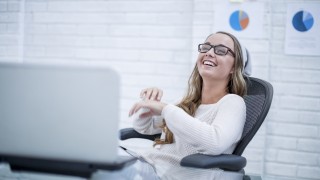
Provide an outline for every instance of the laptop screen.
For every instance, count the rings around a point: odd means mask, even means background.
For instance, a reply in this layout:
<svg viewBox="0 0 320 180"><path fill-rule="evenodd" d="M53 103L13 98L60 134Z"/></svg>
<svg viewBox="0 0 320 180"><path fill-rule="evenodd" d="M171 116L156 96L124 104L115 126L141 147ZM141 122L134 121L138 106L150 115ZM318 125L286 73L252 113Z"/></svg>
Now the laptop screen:
<svg viewBox="0 0 320 180"><path fill-rule="evenodd" d="M0 154L29 157L68 160L83 162L95 162L102 163L115 161L117 157L119 113L119 87L120 79L116 72L108 68L53 65L21 64L11 64L1 63L0 69Z"/></svg>

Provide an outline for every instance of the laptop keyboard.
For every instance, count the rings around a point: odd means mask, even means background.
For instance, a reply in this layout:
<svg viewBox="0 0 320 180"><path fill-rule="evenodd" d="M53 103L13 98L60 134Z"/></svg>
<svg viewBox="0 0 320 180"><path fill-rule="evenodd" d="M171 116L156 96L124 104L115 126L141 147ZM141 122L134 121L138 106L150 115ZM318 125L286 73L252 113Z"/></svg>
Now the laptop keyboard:
<svg viewBox="0 0 320 180"><path fill-rule="evenodd" d="M22 171L12 171L9 164L0 162L0 180L87 180L84 178L73 176L68 176L51 174L39 173L28 172ZM135 157L137 157L137 155L130 151L133 154L129 155L128 153L130 153L123 150L124 149L119 148L119 157L118 155L117 163L121 164L123 163L127 164L124 166L129 166L133 164L135 161Z"/></svg>
<svg viewBox="0 0 320 180"><path fill-rule="evenodd" d="M84 178L69 176L58 175L46 174L39 173L23 172L12 172L9 165L5 163L0 163L0 180L85 180Z"/></svg>

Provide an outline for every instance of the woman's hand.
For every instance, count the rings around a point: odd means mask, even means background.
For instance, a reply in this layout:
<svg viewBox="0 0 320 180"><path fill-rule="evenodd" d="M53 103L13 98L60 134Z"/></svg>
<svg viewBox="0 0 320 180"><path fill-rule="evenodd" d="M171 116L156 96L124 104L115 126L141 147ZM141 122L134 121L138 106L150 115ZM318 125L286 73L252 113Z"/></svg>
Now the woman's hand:
<svg viewBox="0 0 320 180"><path fill-rule="evenodd" d="M144 118L156 115L161 115L163 108L168 104L157 101L147 100L146 101L142 101L135 104L131 109L129 113L129 116L131 116L138 111L143 108L146 109L148 109L148 111L144 112L138 117L143 118Z"/></svg>
<svg viewBox="0 0 320 180"><path fill-rule="evenodd" d="M163 91L161 89L154 87L153 88L149 88L143 89L140 93L140 97L144 100L149 100L160 101L163 95Z"/></svg>

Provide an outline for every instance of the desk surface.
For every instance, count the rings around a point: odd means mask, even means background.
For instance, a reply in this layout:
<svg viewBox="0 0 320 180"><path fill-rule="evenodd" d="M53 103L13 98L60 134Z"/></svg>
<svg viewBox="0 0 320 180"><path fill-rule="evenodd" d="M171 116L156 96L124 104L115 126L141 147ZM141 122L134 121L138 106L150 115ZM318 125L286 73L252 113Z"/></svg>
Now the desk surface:
<svg viewBox="0 0 320 180"><path fill-rule="evenodd" d="M44 179L49 180L86 180L85 178L70 176L61 175L45 174L41 173L23 172L12 172L9 165L1 162L0 167L0 179L19 180L23 179L24 180L40 180ZM262 180L261 176L257 175L244 175L239 173L233 172L223 172L219 171L219 176L217 176L216 180L222 180L226 179L239 180ZM92 180L111 179L113 179L118 176L121 171L116 171L110 172L104 171L102 172L97 172L98 176L92 175L94 176L90 179ZM217 173L214 170L213 173Z"/></svg>
<svg viewBox="0 0 320 180"><path fill-rule="evenodd" d="M21 172L11 171L10 167L8 164L4 163L0 163L0 179L19 180L23 179L24 180L44 180L42 179L51 180L86 180L85 178L79 177L62 175L50 174L39 173L27 172ZM232 179L233 180L262 180L261 176L257 175L245 175L241 173L236 172L232 172L217 170L210 170L209 174L205 173L211 177L212 178L218 180ZM115 179L119 179L119 177L123 177L123 173L125 173L125 169L117 171L99 171L93 174L90 180L94 180ZM119 155L128 155L123 149L119 148ZM129 178L132 179L136 179L134 178Z"/></svg>

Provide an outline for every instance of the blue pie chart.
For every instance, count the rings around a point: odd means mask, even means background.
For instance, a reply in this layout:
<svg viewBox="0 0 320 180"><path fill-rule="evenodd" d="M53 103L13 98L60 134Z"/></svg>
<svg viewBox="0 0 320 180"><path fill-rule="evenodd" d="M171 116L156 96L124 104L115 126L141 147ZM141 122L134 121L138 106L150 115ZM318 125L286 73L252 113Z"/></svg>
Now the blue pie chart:
<svg viewBox="0 0 320 180"><path fill-rule="evenodd" d="M293 16L292 23L293 27L298 31L303 32L305 32L311 29L314 23L314 19L311 13L310 13L306 11L299 11Z"/></svg>
<svg viewBox="0 0 320 180"><path fill-rule="evenodd" d="M232 28L233 29L237 31L241 31L247 28L247 27L249 23L249 18L248 14L245 11L239 10L235 11L231 14L229 21L230 25Z"/></svg>

